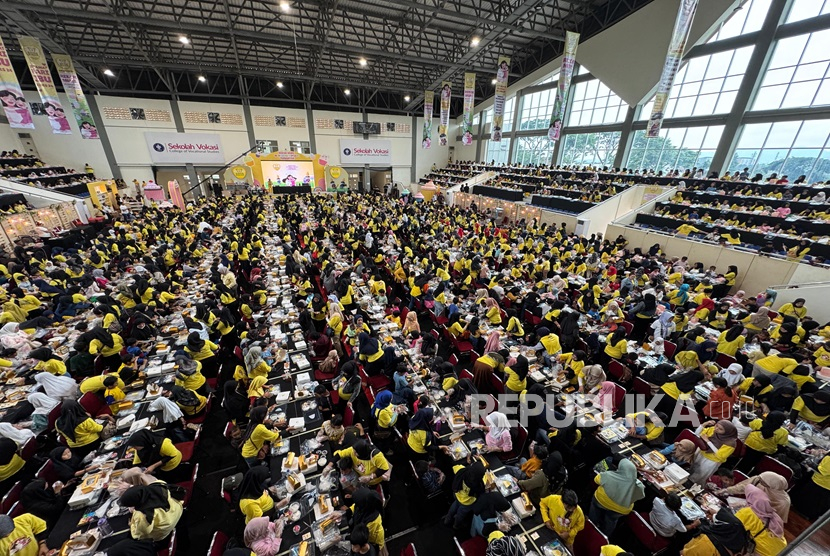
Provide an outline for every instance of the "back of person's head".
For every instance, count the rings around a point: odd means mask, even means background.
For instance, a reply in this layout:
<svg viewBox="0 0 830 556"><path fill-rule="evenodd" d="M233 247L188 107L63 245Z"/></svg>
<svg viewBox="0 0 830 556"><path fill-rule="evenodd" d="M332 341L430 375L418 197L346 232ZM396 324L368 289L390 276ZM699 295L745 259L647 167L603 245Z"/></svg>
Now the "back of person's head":
<svg viewBox="0 0 830 556"><path fill-rule="evenodd" d="M330 420L332 426L341 426L343 423L343 416L340 414L333 414Z"/></svg>
<svg viewBox="0 0 830 556"><path fill-rule="evenodd" d="M574 491L569 489L565 489L562 493L562 502L564 506L572 508L578 506L578 496Z"/></svg>
<svg viewBox="0 0 830 556"><path fill-rule="evenodd" d="M429 469L429 463L425 460L420 460L415 463L415 470L419 477L423 476Z"/></svg>
<svg viewBox="0 0 830 556"><path fill-rule="evenodd" d="M680 510L682 506L682 501L679 496L675 493L668 493L665 499L665 503L668 508L673 511L676 512Z"/></svg>
<svg viewBox="0 0 830 556"><path fill-rule="evenodd" d="M367 526L361 523L356 525L355 525L350 534L350 542L353 548L354 553L354 547L363 548L369 543L369 532Z"/></svg>
<svg viewBox="0 0 830 556"><path fill-rule="evenodd" d="M543 460L547 458L549 454L548 449L544 444L534 445L534 453L538 459Z"/></svg>
<svg viewBox="0 0 830 556"><path fill-rule="evenodd" d="M351 458L341 458L338 462L338 467L341 471L345 471L349 470L353 468L353 463Z"/></svg>

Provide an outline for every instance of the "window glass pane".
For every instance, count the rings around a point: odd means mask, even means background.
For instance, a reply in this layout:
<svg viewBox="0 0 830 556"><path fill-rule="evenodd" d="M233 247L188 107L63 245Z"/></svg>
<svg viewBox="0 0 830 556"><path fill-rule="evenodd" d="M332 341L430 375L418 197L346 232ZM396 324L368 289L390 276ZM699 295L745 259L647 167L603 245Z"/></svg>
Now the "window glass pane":
<svg viewBox="0 0 830 556"><path fill-rule="evenodd" d="M652 169L666 171L676 169L685 170L696 166L706 171L713 157L715 148L723 131L723 126L714 126L710 127L674 128L661 130L660 137L654 138L646 138L644 129L633 132L632 151L636 158L630 157L626 167L640 169Z"/></svg>
<svg viewBox="0 0 830 556"><path fill-rule="evenodd" d="M801 126L801 122L780 122L774 124L765 143L764 147L779 147L790 148Z"/></svg>
<svg viewBox="0 0 830 556"><path fill-rule="evenodd" d="M777 85L769 87L761 87L753 104L753 110L775 110L780 108L783 99L789 85L783 84L785 85Z"/></svg>
<svg viewBox="0 0 830 556"><path fill-rule="evenodd" d="M540 136L536 137L525 137L517 138L516 152L514 154L514 162L519 164L532 165L550 165L552 161L552 157L555 143L551 142L546 136Z"/></svg>
<svg viewBox="0 0 830 556"><path fill-rule="evenodd" d="M769 67L771 69L792 66L796 65L800 59L805 46L809 38L809 35L800 35L793 37L785 38L777 41Z"/></svg>
<svg viewBox="0 0 830 556"><path fill-rule="evenodd" d="M792 108L806 106L810 106L817 92L820 82L818 81L811 81L802 83L793 83L788 89L781 106L783 108Z"/></svg>
<svg viewBox="0 0 830 556"><path fill-rule="evenodd" d="M713 42L737 36L741 34L754 32L760 30L772 0L751 0L744 3L741 9L735 9L730 16L707 42Z"/></svg>
<svg viewBox="0 0 830 556"><path fill-rule="evenodd" d="M583 165L611 166L615 158L621 134L617 132L602 132L586 134L566 134L562 147L561 164L566 165L576 164Z"/></svg>
<svg viewBox="0 0 830 556"><path fill-rule="evenodd" d="M553 109L553 99L551 98L550 91L542 91L525 96L522 100L522 108L520 114L519 130L547 129L549 125L550 119Z"/></svg>
<svg viewBox="0 0 830 556"><path fill-rule="evenodd" d="M713 113L722 113L730 111L732 107L737 96L737 91L731 91L729 92L725 92L720 95L718 99L718 103Z"/></svg>
<svg viewBox="0 0 830 556"><path fill-rule="evenodd" d="M795 67L787 67L768 71L762 82L762 86L766 87L767 86L789 83L792 79L795 71Z"/></svg>
<svg viewBox="0 0 830 556"><path fill-rule="evenodd" d="M807 19L817 16L821 13L823 1L821 0L794 0L791 10L787 18L786 23L790 23Z"/></svg>
<svg viewBox="0 0 830 556"><path fill-rule="evenodd" d="M498 164L506 164L507 162L511 139L503 137L500 142L488 141L486 154L484 162Z"/></svg>
<svg viewBox="0 0 830 556"><path fill-rule="evenodd" d="M573 96L573 101L570 112L566 119L568 127L617 123L623 121L627 107L624 101L598 80L594 79L586 82L578 83L572 87L570 92Z"/></svg>

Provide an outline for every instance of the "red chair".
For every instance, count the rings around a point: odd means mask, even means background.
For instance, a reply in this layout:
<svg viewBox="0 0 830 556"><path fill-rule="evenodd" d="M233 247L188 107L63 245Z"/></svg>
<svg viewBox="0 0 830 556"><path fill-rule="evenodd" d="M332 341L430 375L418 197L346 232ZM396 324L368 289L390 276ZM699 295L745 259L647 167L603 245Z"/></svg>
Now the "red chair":
<svg viewBox="0 0 830 556"><path fill-rule="evenodd" d="M207 555L208 556L222 556L229 540L229 537L224 533L220 531L216 531L213 536Z"/></svg>
<svg viewBox="0 0 830 556"><path fill-rule="evenodd" d="M178 483L176 484L186 490L185 498L182 502L184 507L186 508L191 500L192 494L193 489L198 476L199 466L197 462L193 469L193 472L190 480L188 481Z"/></svg>
<svg viewBox="0 0 830 556"><path fill-rule="evenodd" d="M35 454L37 450L37 443L34 437L32 437L26 442L20 451L20 457L25 461L30 461Z"/></svg>
<svg viewBox="0 0 830 556"><path fill-rule="evenodd" d="M670 341L664 339L664 353L667 359L673 360L675 353L677 349L677 345Z"/></svg>
<svg viewBox="0 0 830 556"><path fill-rule="evenodd" d="M480 536L475 536L459 544L456 538L456 545L460 555L463 556L485 556L487 547L487 540Z"/></svg>
<svg viewBox="0 0 830 556"><path fill-rule="evenodd" d="M646 399L650 399L652 396L650 383L649 383L640 377L633 377L633 391L637 394L642 395L646 397Z"/></svg>
<svg viewBox="0 0 830 556"><path fill-rule="evenodd" d="M599 554L602 547L609 544L608 538L600 531L595 526L588 517L585 520L585 527L575 536L573 547L573 556L595 556Z"/></svg>
<svg viewBox="0 0 830 556"><path fill-rule="evenodd" d="M534 315L530 311L526 310L523 313L523 318L525 322L533 326L538 326L542 322L542 318Z"/></svg>
<svg viewBox="0 0 830 556"><path fill-rule="evenodd" d="M633 511L627 515L627 525L637 538L651 553L655 555L660 553L667 549L670 543L668 539L657 534L651 526L649 520L648 514Z"/></svg>
<svg viewBox="0 0 830 556"><path fill-rule="evenodd" d="M466 369L462 369L459 373L459 379L463 379L465 378L471 381L473 380L473 375L470 371Z"/></svg>
<svg viewBox="0 0 830 556"><path fill-rule="evenodd" d="M415 543L411 543L405 547L401 550L400 556L418 556L414 544Z"/></svg>
<svg viewBox="0 0 830 556"><path fill-rule="evenodd" d="M36 473L36 478L45 480L47 483L51 484L59 480L59 477L55 469L54 464L51 459L45 462Z"/></svg>
<svg viewBox="0 0 830 556"><path fill-rule="evenodd" d="M632 322L627 321L623 321L621 324L625 329L626 330L626 334L630 336L633 331L634 326Z"/></svg>
<svg viewBox="0 0 830 556"><path fill-rule="evenodd" d="M794 486L793 476L793 472L791 468L785 464L772 457L766 455L758 462L753 471L753 475L757 475L763 472L769 471L777 473L786 479L790 489Z"/></svg>
<svg viewBox="0 0 830 556"><path fill-rule="evenodd" d="M490 384L494 391L500 394L505 394L505 388L503 382L499 377L494 374L491 374L489 380L490 380Z"/></svg>
<svg viewBox="0 0 830 556"><path fill-rule="evenodd" d="M513 463L518 461L523 451L528 439L528 432L523 426L518 426L516 437L513 442L513 449L509 452L498 453L498 456L501 461L507 464Z"/></svg>
<svg viewBox="0 0 830 556"><path fill-rule="evenodd" d="M175 556L177 545L176 531L175 530L170 534L168 545L164 548L158 551L157 554L159 556Z"/></svg>
<svg viewBox="0 0 830 556"><path fill-rule="evenodd" d="M15 518L24 514L25 510L19 500L12 505L12 508L5 514L12 518Z"/></svg>
<svg viewBox="0 0 830 556"><path fill-rule="evenodd" d="M197 424L201 424L206 420L207 416L211 409L212 405L213 397L213 393L210 393L207 398L205 407L203 411L199 416L191 418L185 418L187 423Z"/></svg>
<svg viewBox="0 0 830 556"><path fill-rule="evenodd" d="M438 342L440 338L439 332L435 329L433 329L429 332L436 342Z"/></svg>
<svg viewBox="0 0 830 556"><path fill-rule="evenodd" d="M465 340L460 340L455 337L450 335L452 345L457 352L461 355L468 355L473 349L473 345L469 341Z"/></svg>
<svg viewBox="0 0 830 556"><path fill-rule="evenodd" d="M682 440L688 440L694 443L696 447L697 447L703 450L707 450L708 446L695 432L689 429L682 429L675 439L675 443L679 442Z"/></svg>
<svg viewBox="0 0 830 556"><path fill-rule="evenodd" d="M228 422L225 427L223 432L223 436L229 441L233 440L232 439L232 433L234 428L234 424L230 422Z"/></svg>
<svg viewBox="0 0 830 556"><path fill-rule="evenodd" d="M56 421L60 415L61 409L61 404L59 403L49 412L48 416L47 431L51 431L54 430Z"/></svg>
<svg viewBox="0 0 830 556"><path fill-rule="evenodd" d="M354 412L348 404L344 410L343 419L343 427L351 427L354 423Z"/></svg>
<svg viewBox="0 0 830 556"><path fill-rule="evenodd" d="M372 406L375 400L375 394L373 389L370 385L368 388L364 389L364 392L367 398L368 403Z"/></svg>
<svg viewBox="0 0 830 556"><path fill-rule="evenodd" d="M18 502L21 493L23 489L23 484L21 481L17 481L3 497L0 501L0 514L4 514L9 512L14 504Z"/></svg>
<svg viewBox="0 0 830 556"><path fill-rule="evenodd" d="M360 376L364 384L372 388L376 392L378 392L389 388L393 383L383 374L379 374L371 377L366 374L362 367L358 369Z"/></svg>
<svg viewBox="0 0 830 556"><path fill-rule="evenodd" d="M97 417L101 415L112 415L112 413L108 406L104 403L103 399L95 392L87 392L78 400L80 404L88 414L94 417Z"/></svg>
<svg viewBox="0 0 830 556"><path fill-rule="evenodd" d="M624 375L624 368L622 364L617 361L612 359L609 364L608 369L610 375L619 381Z"/></svg>
<svg viewBox="0 0 830 556"><path fill-rule="evenodd" d="M470 363L473 364L481 357L475 350L470 350L469 355Z"/></svg>
<svg viewBox="0 0 830 556"><path fill-rule="evenodd" d="M736 363L738 361L733 357L725 354L719 353L716 359L716 362L720 367L725 368L729 367L732 364Z"/></svg>
<svg viewBox="0 0 830 556"><path fill-rule="evenodd" d="M448 362L455 366L459 364L460 362L457 355L453 353L448 357Z"/></svg>
<svg viewBox="0 0 830 556"><path fill-rule="evenodd" d="M618 409L622 408L625 397L627 393L626 389L618 384L614 384L614 400L613 398L614 405L612 409L613 412L616 413Z"/></svg>
<svg viewBox="0 0 830 556"><path fill-rule="evenodd" d="M749 476L738 470L734 470L733 473L733 480L735 484L737 484L744 481L749 479Z"/></svg>
<svg viewBox="0 0 830 556"><path fill-rule="evenodd" d="M196 448L199 442L202 428L200 428L196 433L194 441L188 442L178 443L174 445L176 449L180 451L182 455L181 462L188 462L192 458Z"/></svg>

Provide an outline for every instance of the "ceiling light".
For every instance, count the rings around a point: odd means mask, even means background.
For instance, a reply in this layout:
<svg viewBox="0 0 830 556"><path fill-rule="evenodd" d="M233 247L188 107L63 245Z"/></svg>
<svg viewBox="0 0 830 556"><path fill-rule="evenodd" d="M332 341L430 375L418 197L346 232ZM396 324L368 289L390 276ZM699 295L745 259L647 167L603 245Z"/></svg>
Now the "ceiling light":
<svg viewBox="0 0 830 556"><path fill-rule="evenodd" d="M344 95L349 96L351 92L350 89L344 89Z"/></svg>
<svg viewBox="0 0 830 556"><path fill-rule="evenodd" d="M205 76L201 75L198 76L198 81L201 82L206 82L206 80Z"/></svg>
<svg viewBox="0 0 830 556"><path fill-rule="evenodd" d="M494 85L497 83L497 79L495 78L494 77L491 81L491 84Z"/></svg>
<svg viewBox="0 0 830 556"><path fill-rule="evenodd" d="M471 47L475 47L474 48L478 46L480 42L480 37L476 36L473 36L470 41L470 43Z"/></svg>
<svg viewBox="0 0 830 556"><path fill-rule="evenodd" d="M281 89L284 85L283 82L279 81L277 81L276 86Z"/></svg>
<svg viewBox="0 0 830 556"><path fill-rule="evenodd" d="M115 75L113 71L107 68L103 70L104 75L111 77L114 77Z"/></svg>
<svg viewBox="0 0 830 556"><path fill-rule="evenodd" d="M407 96L404 96L404 101L406 102L410 102L411 98L409 95L405 95Z"/></svg>
<svg viewBox="0 0 830 556"><path fill-rule="evenodd" d="M359 61L359 65L362 67L366 67L368 63L366 59L364 58L360 58Z"/></svg>
<svg viewBox="0 0 830 556"><path fill-rule="evenodd" d="M179 36L178 40L184 45L186 45L190 44L190 40L187 36L181 35L183 36Z"/></svg>
<svg viewBox="0 0 830 556"><path fill-rule="evenodd" d="M287 12L290 11L291 6L289 2L287 1L281 1L280 4L280 8L283 12Z"/></svg>

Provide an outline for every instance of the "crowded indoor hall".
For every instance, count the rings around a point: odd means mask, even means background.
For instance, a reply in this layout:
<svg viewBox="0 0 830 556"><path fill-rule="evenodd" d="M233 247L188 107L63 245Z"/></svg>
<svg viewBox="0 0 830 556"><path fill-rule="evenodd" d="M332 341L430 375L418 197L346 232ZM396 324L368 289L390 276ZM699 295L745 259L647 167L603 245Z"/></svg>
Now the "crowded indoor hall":
<svg viewBox="0 0 830 556"><path fill-rule="evenodd" d="M830 544L830 165L830 0L666 0L355 2L229 0L208 8L190 3L35 0L4 3L0 40L0 550L0 556L641 556L827 555Z"/></svg>

